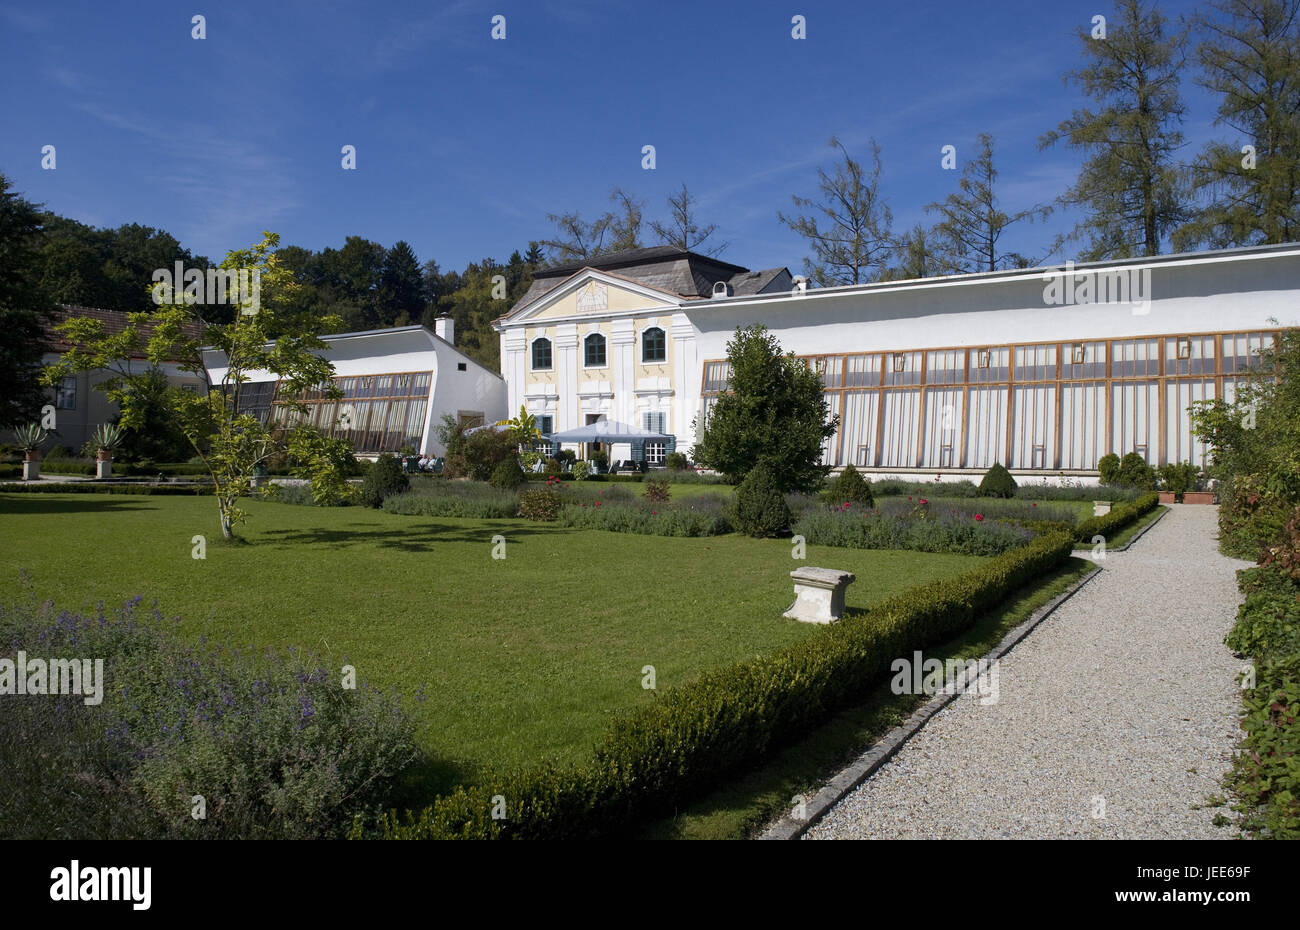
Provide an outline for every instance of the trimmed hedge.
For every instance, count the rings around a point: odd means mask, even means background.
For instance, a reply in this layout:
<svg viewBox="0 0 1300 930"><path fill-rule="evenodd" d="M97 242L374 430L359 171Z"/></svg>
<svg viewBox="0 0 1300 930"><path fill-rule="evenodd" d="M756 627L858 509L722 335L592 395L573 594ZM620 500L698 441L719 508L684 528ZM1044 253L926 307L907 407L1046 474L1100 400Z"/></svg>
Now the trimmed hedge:
<svg viewBox="0 0 1300 930"><path fill-rule="evenodd" d="M1075 529L1076 539L1082 542L1091 542L1094 536L1110 537L1155 508L1159 502L1159 494L1151 491L1129 503L1113 509L1104 516L1089 518L1080 522Z"/></svg>
<svg viewBox="0 0 1300 930"><path fill-rule="evenodd" d="M781 650L705 674L688 684L665 689L654 704L615 721L586 765L567 768L544 767L496 779L440 797L417 815L391 813L384 818L383 834L391 839L584 838L608 836L714 788L731 773L819 723L884 678L894 658L951 639L1016 590L1067 562L1074 543L1069 533L1041 537L960 576L915 587ZM505 819L492 819L496 795L505 801ZM350 835L363 836L359 823Z"/></svg>
<svg viewBox="0 0 1300 930"><path fill-rule="evenodd" d="M65 493L174 496L179 495L213 495L213 488L211 484L108 484L101 482L39 482L0 483L0 493Z"/></svg>

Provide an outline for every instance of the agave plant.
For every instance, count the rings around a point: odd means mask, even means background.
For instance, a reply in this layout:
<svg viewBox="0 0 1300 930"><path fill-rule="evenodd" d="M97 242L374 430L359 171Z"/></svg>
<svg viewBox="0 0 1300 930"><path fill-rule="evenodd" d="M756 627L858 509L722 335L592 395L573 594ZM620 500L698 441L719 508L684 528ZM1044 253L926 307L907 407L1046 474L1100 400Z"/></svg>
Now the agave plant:
<svg viewBox="0 0 1300 930"><path fill-rule="evenodd" d="M111 452L120 445L123 437L122 429L117 425L105 423L98 426L91 436L90 441L98 450Z"/></svg>
<svg viewBox="0 0 1300 930"><path fill-rule="evenodd" d="M29 423L18 428L15 433L19 445L26 452L37 452L49 434L38 423Z"/></svg>

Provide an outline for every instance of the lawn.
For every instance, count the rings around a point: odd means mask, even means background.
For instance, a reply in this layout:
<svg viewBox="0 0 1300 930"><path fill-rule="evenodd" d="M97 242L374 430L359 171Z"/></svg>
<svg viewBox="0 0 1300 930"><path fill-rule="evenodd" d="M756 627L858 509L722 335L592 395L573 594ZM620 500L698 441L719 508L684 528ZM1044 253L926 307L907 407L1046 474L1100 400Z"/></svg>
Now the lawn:
<svg viewBox="0 0 1300 930"><path fill-rule="evenodd" d="M260 501L250 502L245 545L220 543L212 498L0 494L0 600L24 596L23 571L33 594L68 610L116 604L140 594L169 616L182 616L182 631L233 645L300 646L319 653L331 668L353 663L361 679L412 697L423 684L425 700L408 702L420 723L422 739L439 764L430 776L436 790L476 777L487 768L505 768L549 758L569 762L584 757L613 715L654 699L642 686L643 667L653 666L660 689L709 669L817 634L817 628L780 618L794 597L788 572L801 563L855 571L859 579L848 591L848 608L861 609L910 586L970 569L983 560L966 556L808 547L806 563L792 562L789 542L733 536L685 539L573 530L522 521L415 517L355 508L324 509ZM206 559L192 559L193 535L207 536ZM506 537L506 559L492 559L494 534Z"/></svg>

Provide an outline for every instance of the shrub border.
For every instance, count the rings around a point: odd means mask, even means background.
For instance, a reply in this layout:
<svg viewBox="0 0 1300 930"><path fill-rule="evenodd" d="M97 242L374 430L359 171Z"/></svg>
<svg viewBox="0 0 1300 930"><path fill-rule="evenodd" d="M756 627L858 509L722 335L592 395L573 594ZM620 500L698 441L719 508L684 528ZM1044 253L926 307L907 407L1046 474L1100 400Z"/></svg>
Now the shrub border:
<svg viewBox="0 0 1300 930"><path fill-rule="evenodd" d="M1159 496L1157 492L1149 492L1131 502L1114 509L1104 516L1087 518L1076 525L1075 538L1078 542L1092 543L1092 537L1097 535L1108 537L1123 529L1159 505Z"/></svg>

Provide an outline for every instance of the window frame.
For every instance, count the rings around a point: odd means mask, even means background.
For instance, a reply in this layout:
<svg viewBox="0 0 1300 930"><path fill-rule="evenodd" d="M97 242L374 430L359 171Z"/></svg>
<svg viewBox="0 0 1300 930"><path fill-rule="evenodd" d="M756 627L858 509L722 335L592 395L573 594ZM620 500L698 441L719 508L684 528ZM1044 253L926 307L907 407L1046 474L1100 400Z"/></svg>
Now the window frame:
<svg viewBox="0 0 1300 930"><path fill-rule="evenodd" d="M554 345L551 339L543 335L534 338L530 343L530 371L554 371ZM545 342L547 345L547 351L550 364L544 367L540 367L536 365L537 357L537 347L539 342Z"/></svg>
<svg viewBox="0 0 1300 930"><path fill-rule="evenodd" d="M55 410L77 410L76 406L78 390L77 379L75 375L70 375L61 380L55 391ZM71 404L66 403L65 398L71 393ZM69 382L72 382L69 390Z"/></svg>
<svg viewBox="0 0 1300 930"><path fill-rule="evenodd" d="M666 364L668 355L666 333L662 326L649 326L641 332L641 364ZM647 356L646 347L646 337L653 332L659 332L659 347L663 357L651 359Z"/></svg>
<svg viewBox="0 0 1300 930"><path fill-rule="evenodd" d="M583 369L608 369L608 339L603 333L593 332L586 335L583 339ZM600 344L601 360L600 364L592 364L588 362L589 347L594 339L598 339Z"/></svg>

